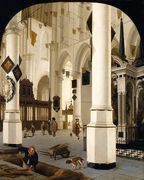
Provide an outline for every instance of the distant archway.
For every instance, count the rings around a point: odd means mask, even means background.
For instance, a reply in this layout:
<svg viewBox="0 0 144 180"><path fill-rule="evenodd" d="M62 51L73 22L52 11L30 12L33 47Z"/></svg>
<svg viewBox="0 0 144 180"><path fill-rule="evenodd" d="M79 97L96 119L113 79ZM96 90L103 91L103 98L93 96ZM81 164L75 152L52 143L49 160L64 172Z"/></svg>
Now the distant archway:
<svg viewBox="0 0 144 180"><path fill-rule="evenodd" d="M43 76L40 80L38 84L37 97L38 100L47 101L49 100L49 81L48 76Z"/></svg>

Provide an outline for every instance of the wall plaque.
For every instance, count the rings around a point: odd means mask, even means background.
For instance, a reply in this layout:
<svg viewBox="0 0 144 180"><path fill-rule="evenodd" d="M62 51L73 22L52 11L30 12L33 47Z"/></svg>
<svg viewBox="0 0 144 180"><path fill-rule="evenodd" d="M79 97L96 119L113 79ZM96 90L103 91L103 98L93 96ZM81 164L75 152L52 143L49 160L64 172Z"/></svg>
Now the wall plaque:
<svg viewBox="0 0 144 180"><path fill-rule="evenodd" d="M53 108L57 113L59 111L60 107L60 97L58 96L54 96L53 99Z"/></svg>

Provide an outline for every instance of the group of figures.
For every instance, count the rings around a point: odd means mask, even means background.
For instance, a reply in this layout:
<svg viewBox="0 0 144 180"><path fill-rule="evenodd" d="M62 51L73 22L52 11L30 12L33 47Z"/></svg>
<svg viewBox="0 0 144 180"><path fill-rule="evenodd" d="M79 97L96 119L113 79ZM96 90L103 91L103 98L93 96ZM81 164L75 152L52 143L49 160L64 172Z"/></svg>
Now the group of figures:
<svg viewBox="0 0 144 180"><path fill-rule="evenodd" d="M41 125L41 130L43 135L45 135L45 132L48 131L48 134L51 135L56 136L56 132L58 128L58 125L56 121L55 117L52 117L52 119L47 121L49 122L47 123L43 121Z"/></svg>
<svg viewBox="0 0 144 180"><path fill-rule="evenodd" d="M23 136L25 138L29 136L30 136L29 131L27 127L24 127ZM36 131L34 124L32 124L31 127L30 132L31 130L31 136L34 136L35 134L35 129Z"/></svg>
<svg viewBox="0 0 144 180"><path fill-rule="evenodd" d="M27 168L33 171L36 171L36 166L38 162L38 153L37 153L35 148L34 146L30 146L30 147L24 150L25 154L23 158L21 155L21 150L19 151L20 153L19 155L22 157L23 162ZM52 119L47 122L49 123L47 123L43 121L41 125L41 129L42 135L45 135L46 130L50 136L51 135L56 136L56 132L58 127L55 117L52 118ZM77 118L74 123L73 126L72 133L74 133L79 140L80 137L80 131L81 125L80 127L79 119ZM32 123L31 127L31 131L33 137L35 133L35 127ZM24 137L26 137L26 133L27 129L24 129L25 133L24 131Z"/></svg>
<svg viewBox="0 0 144 180"><path fill-rule="evenodd" d="M38 154L34 146L29 146L31 147L25 148L23 151L20 147L19 149L18 156L23 162L23 168L25 168L29 170L37 172L37 167L38 161L39 159ZM75 157L71 159L68 159L64 162L67 164L71 164L72 166L72 168L76 169L79 165L79 168L83 165L84 168L84 159L80 157ZM65 149L65 152L63 148L64 153L62 157L69 157L70 151L67 149ZM24 156L23 157L22 151L24 152ZM63 146L61 145L57 145L57 147L59 146ZM65 153L67 152L68 154ZM63 147L64 149L64 146Z"/></svg>
<svg viewBox="0 0 144 180"><path fill-rule="evenodd" d="M56 134L56 133L58 129L58 125L56 121L55 117L51 117L53 118L50 120L48 120L48 122L43 121L41 124L41 129L42 135L45 135L47 131L49 133L47 134L54 136L55 138ZM72 133L69 135L73 136L72 135L73 132L75 134L79 141L80 135L79 137L80 133L80 129L81 129L80 123L78 117L73 124ZM36 131L34 124L32 124L30 129L31 133L31 136L34 136L35 134L35 129ZM24 135L23 137L25 138L29 136L30 136L29 133L28 129L25 126L24 131Z"/></svg>
<svg viewBox="0 0 144 180"><path fill-rule="evenodd" d="M58 125L56 121L55 117L51 117L53 118L50 120L48 120L48 122L43 121L41 124L41 128L40 126L42 134L43 135L47 134L46 133L46 130L50 136L51 135L56 136L57 128L58 130ZM23 137L25 138L29 136L31 136L31 137L35 135L36 128L35 128L34 124L32 124L30 130L27 129L27 127L25 127L23 133ZM31 135L29 133L30 131Z"/></svg>

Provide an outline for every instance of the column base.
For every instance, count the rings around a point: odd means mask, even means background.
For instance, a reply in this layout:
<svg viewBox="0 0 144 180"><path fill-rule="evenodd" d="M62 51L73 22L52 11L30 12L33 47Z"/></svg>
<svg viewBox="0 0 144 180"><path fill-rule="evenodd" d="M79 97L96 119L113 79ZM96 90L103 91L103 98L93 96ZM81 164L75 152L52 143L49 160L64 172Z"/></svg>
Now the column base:
<svg viewBox="0 0 144 180"><path fill-rule="evenodd" d="M107 168L112 165L116 162L116 134L115 127L113 126L106 126L106 127L89 124L87 127L87 162L94 165L94 167L103 167L107 166Z"/></svg>
<svg viewBox="0 0 144 180"><path fill-rule="evenodd" d="M3 126L3 144L6 145L14 146L18 146L22 144L22 125L21 121L17 122L13 122L5 121L4 119Z"/></svg>
<svg viewBox="0 0 144 180"><path fill-rule="evenodd" d="M116 167L116 162L108 164L106 164L91 163L87 163L87 166L91 168L104 170L108 170Z"/></svg>

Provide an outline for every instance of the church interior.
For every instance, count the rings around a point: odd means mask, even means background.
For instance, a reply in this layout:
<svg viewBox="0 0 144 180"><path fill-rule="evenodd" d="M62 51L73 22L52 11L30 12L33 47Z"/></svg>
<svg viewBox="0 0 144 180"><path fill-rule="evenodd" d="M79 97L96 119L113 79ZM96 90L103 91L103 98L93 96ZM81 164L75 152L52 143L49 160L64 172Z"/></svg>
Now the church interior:
<svg viewBox="0 0 144 180"><path fill-rule="evenodd" d="M0 77L0 129L3 133L3 143L9 145L22 145L22 133L25 127L30 128L33 123L38 131L43 121L47 123L50 118L55 117L58 124L58 130L62 130L67 129L72 130L75 119L79 119L83 132L84 137L83 141L87 141L87 160L90 166L94 164L100 168L102 163L110 168L116 166L116 146L127 145L137 145L141 148L144 144L144 63L143 59L144 57L140 35L134 23L131 18L118 8L100 3L78 2L57 2L53 3L46 3L34 5L24 9L17 13L8 23L2 37L0 53L1 58ZM103 152L104 156L100 156Z"/></svg>

